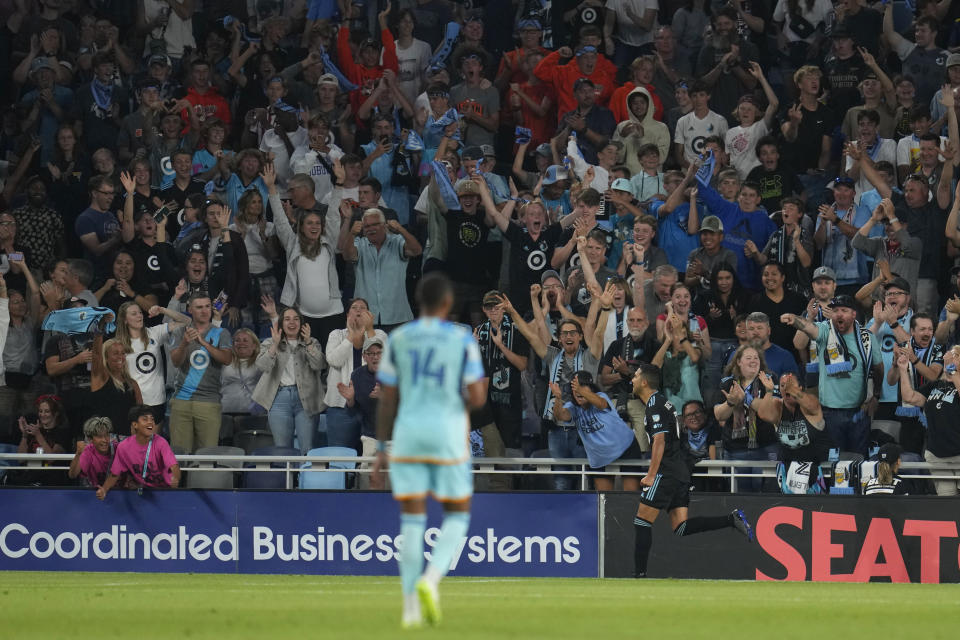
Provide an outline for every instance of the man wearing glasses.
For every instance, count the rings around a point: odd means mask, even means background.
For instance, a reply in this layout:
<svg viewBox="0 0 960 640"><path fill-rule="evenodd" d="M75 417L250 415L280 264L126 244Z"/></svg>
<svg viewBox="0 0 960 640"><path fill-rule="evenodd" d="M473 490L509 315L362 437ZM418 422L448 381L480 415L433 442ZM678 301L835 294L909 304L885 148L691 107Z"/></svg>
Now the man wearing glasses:
<svg viewBox="0 0 960 640"><path fill-rule="evenodd" d="M116 195L116 190L111 180L104 176L95 176L89 181L88 186L91 200L89 207L80 214L76 220L74 230L84 246L85 258L94 263L96 280L106 276L110 265L108 258L112 251L121 245L120 222L115 212L110 209Z"/></svg>

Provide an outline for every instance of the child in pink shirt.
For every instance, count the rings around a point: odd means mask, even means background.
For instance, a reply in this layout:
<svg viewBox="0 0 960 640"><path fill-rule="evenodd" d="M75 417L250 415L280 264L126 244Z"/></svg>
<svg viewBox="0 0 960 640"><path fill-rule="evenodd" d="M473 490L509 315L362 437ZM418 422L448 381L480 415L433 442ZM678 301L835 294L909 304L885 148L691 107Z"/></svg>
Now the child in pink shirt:
<svg viewBox="0 0 960 640"><path fill-rule="evenodd" d="M112 424L109 418L103 417L92 417L85 422L83 430L86 440L77 442L77 451L67 475L72 479L79 477L85 485L95 487L101 486L107 477L117 444L116 440L112 435Z"/></svg>
<svg viewBox="0 0 960 640"><path fill-rule="evenodd" d="M110 468L110 473L103 485L99 487L96 494L98 499L103 500L108 492L116 485L122 475L126 474L138 486L161 488L165 487L178 488L180 480L180 469L174 454L167 441L155 433L156 427L151 408L144 405L136 405L130 411L129 416L133 435L125 439L117 446L115 456ZM146 460L146 473L142 467Z"/></svg>

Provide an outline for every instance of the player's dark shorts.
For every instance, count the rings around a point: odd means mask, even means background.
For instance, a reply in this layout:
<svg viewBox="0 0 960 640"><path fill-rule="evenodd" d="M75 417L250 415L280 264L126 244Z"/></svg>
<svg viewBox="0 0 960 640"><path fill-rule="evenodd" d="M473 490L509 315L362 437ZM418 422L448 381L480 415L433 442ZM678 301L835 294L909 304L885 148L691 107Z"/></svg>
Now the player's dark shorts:
<svg viewBox="0 0 960 640"><path fill-rule="evenodd" d="M685 507L689 506L689 492L690 484L689 480L680 480L676 478L658 473L655 477L652 486L644 488L641 494L641 503L660 510L671 510L675 508Z"/></svg>
<svg viewBox="0 0 960 640"><path fill-rule="evenodd" d="M635 438L631 444L621 455L618 459L610 465L618 464L624 460L639 460L643 459L643 453ZM638 466L620 465L620 471L626 473L645 474L646 469L646 465L642 466ZM608 466L595 468L591 467L591 471L608 471Z"/></svg>

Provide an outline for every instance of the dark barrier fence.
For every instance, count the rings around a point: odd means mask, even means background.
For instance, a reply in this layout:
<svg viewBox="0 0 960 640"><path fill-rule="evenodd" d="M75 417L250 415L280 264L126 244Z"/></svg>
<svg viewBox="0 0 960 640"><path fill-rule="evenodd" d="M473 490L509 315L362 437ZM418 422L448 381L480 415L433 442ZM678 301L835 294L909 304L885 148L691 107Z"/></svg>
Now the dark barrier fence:
<svg viewBox="0 0 960 640"><path fill-rule="evenodd" d="M197 491L113 491L101 503L90 490L0 489L0 569L13 570L380 575L397 575L396 554L400 544L398 507L389 494L375 492ZM591 493L516 493L475 495L467 541L455 556L452 576L596 577L598 573L598 495ZM425 535L427 552L434 546L441 518L440 508L433 504Z"/></svg>
<svg viewBox="0 0 960 640"><path fill-rule="evenodd" d="M667 513L661 513L654 526L654 540L648 568L649 577L864 582L868 581L905 582L960 582L958 523L960 516L960 498L928 497L733 496L726 494L703 494L691 498L690 515L720 515L740 506L754 525L757 539L751 544L731 529L682 537L674 536ZM607 577L631 577L633 572L634 535L633 520L639 502L636 495L617 493L603 495L601 507L603 530L603 574Z"/></svg>

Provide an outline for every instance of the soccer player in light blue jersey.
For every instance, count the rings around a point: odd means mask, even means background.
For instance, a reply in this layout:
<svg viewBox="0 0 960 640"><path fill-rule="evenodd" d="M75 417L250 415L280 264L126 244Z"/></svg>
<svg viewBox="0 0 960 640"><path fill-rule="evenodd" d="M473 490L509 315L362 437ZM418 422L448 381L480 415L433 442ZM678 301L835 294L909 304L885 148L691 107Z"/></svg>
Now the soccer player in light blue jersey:
<svg viewBox="0 0 960 640"><path fill-rule="evenodd" d="M373 470L374 482L380 482L387 460L384 444L393 438L389 469L393 495L400 504L403 541L399 562L403 599L402 627L417 628L425 621L435 625L440 619L438 584L448 571L453 557L467 535L472 491L468 410L481 407L486 400L487 386L479 349L470 331L446 320L454 302L452 285L446 276L433 273L423 278L416 290L422 317L395 330L389 337L378 374L381 390L378 407L377 424L378 451ZM429 565L423 571L426 521L426 500L429 493L444 504L445 515Z"/></svg>

